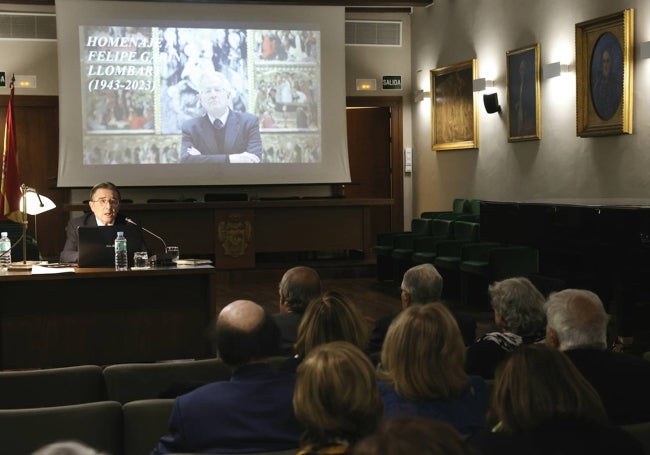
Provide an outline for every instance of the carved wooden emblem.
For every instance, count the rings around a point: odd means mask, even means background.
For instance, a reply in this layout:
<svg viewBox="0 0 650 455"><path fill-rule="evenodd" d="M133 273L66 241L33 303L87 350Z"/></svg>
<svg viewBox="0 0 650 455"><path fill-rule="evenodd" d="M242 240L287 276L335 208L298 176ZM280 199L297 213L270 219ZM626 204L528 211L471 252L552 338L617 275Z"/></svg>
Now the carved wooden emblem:
<svg viewBox="0 0 650 455"><path fill-rule="evenodd" d="M238 257L244 255L251 239L252 227L250 222L242 219L241 215L235 214L229 214L227 220L219 222L218 227L218 238L224 250L224 255L232 257Z"/></svg>

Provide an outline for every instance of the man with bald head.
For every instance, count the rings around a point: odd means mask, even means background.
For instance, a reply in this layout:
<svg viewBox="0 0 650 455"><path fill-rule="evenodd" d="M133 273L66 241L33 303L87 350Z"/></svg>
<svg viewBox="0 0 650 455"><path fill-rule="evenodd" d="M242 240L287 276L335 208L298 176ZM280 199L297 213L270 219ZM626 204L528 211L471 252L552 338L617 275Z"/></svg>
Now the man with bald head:
<svg viewBox="0 0 650 455"><path fill-rule="evenodd" d="M274 314L273 318L280 330L281 334L281 342L280 353L286 355L292 355L297 336L297 330L308 304L315 298L320 296L321 292L321 280L317 271L312 268L304 266L298 266L290 269L285 272L279 284L279 313Z"/></svg>
<svg viewBox="0 0 650 455"><path fill-rule="evenodd" d="M545 305L547 317L546 344L564 352L600 395L611 422L615 424L625 424L650 421L650 393L648 389L650 382L650 362L629 354L607 350L607 327L609 318L599 297L591 291L576 289L567 289L550 295Z"/></svg>
<svg viewBox="0 0 650 455"><path fill-rule="evenodd" d="M213 328L215 345L219 358L235 370L230 380L213 382L177 398L169 422L169 433L161 438L151 455L174 453L240 453L280 451L298 447L303 428L296 419L293 412L292 400L295 383L295 373L273 371L267 359L277 352L280 337L278 328L262 307L249 300L237 300L224 307L220 313Z"/></svg>

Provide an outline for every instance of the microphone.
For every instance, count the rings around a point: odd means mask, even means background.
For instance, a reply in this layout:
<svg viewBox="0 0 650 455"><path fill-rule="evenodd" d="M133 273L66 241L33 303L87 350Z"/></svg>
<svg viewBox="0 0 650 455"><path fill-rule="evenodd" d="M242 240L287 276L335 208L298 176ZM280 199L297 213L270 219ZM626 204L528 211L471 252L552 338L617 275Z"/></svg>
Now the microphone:
<svg viewBox="0 0 650 455"><path fill-rule="evenodd" d="M166 243L161 237L149 230L141 226L140 226L136 223L130 218L125 216L125 220L132 225L140 227L142 230L146 232L160 240L163 244L166 252L167 247Z"/></svg>
<svg viewBox="0 0 650 455"><path fill-rule="evenodd" d="M173 256L169 253L167 253L167 247L166 243L163 238L159 236L151 231L141 226L136 223L129 217L125 217L125 221L128 223L138 227L144 231L160 240L162 242L165 249L163 253L158 255L153 255L150 260L154 261L157 265L167 266L165 265L174 265L172 261Z"/></svg>

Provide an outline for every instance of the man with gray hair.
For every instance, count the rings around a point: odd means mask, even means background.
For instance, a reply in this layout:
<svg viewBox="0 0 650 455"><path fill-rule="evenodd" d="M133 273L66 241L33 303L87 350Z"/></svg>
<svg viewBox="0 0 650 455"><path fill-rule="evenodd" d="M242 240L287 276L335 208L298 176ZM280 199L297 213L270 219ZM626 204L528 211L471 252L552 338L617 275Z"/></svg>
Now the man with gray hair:
<svg viewBox="0 0 650 455"><path fill-rule="evenodd" d="M441 301L443 286L443 278L434 266L430 262L412 267L405 272L401 285L401 298L402 309L405 309L411 305L431 303ZM368 349L370 353L380 352L389 326L398 314L392 314L377 319L373 330L371 334ZM457 321L466 346L475 340L476 323L473 319L465 315L457 313L451 310Z"/></svg>
<svg viewBox="0 0 650 455"><path fill-rule="evenodd" d="M647 388L650 383L650 362L629 354L607 350L607 327L609 318L599 297L590 290L569 289L551 294L545 305L547 318L546 343L550 346L564 352L600 395L612 424L625 424L650 421L650 393Z"/></svg>
<svg viewBox="0 0 650 455"><path fill-rule="evenodd" d="M262 145L257 116L250 113L236 111L231 109L233 91L229 81L223 73L211 71L201 75L198 90L198 97L206 114L198 118L187 120L182 126L181 162L186 163L259 163L262 157Z"/></svg>
<svg viewBox="0 0 650 455"><path fill-rule="evenodd" d="M297 330L308 304L315 298L321 295L321 280L317 271L312 268L304 266L298 266L290 269L285 272L279 284L279 313L274 314L273 318L280 330L281 336L281 341L280 354L289 355L293 355L293 346L296 341L297 335Z"/></svg>

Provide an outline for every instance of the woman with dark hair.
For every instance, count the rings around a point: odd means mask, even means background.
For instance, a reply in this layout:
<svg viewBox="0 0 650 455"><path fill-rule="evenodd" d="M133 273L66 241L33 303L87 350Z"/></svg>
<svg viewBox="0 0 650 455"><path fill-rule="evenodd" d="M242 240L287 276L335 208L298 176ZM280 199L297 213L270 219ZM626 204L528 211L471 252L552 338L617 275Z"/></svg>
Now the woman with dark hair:
<svg viewBox="0 0 650 455"><path fill-rule="evenodd" d="M381 420L383 407L377 386L375 370L367 355L355 346L347 342L338 341L319 345L311 351L297 369L297 380L293 400L294 412L299 421L305 425L305 431L301 439L301 449L298 455L319 454L348 454L357 441L373 433Z"/></svg>
<svg viewBox="0 0 650 455"><path fill-rule="evenodd" d="M473 434L484 426L488 400L486 383L480 376L468 376L464 369L465 346L458 326L451 312L440 302L421 305L413 305L401 312L389 327L381 354L380 376L382 380L379 385L385 409L385 418L422 416L433 418L447 422L464 435Z"/></svg>
<svg viewBox="0 0 650 455"><path fill-rule="evenodd" d="M553 350L542 344L523 345L514 351L497 371L492 399L491 418L496 422L490 431L482 432L470 440L470 444L479 450L484 455L497 454L501 455L514 454L528 455L551 453L559 455L596 454L643 454L640 443L620 428L608 425L608 419L599 395L563 352Z"/></svg>
<svg viewBox="0 0 650 455"><path fill-rule="evenodd" d="M360 441L353 450L353 455L405 455L409 454L426 455L470 455L472 452L462 436L450 425L438 420L419 417L412 417L408 418L397 418L384 422L374 434Z"/></svg>

